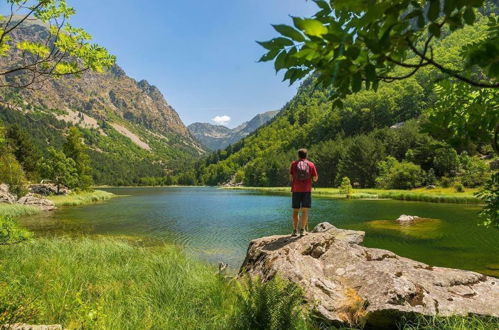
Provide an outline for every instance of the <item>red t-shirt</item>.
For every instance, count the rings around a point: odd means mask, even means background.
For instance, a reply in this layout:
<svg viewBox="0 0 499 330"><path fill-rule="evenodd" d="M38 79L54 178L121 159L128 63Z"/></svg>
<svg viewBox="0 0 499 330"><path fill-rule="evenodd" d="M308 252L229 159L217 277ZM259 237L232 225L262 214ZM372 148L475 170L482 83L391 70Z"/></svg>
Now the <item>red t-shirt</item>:
<svg viewBox="0 0 499 330"><path fill-rule="evenodd" d="M307 160L305 161L308 163L309 167L310 174L310 178L306 180L300 180L296 179L297 165L300 160L296 160L291 163L290 169L289 173L293 176L292 183L292 187L291 191L294 192L311 192L312 190L312 177L317 176L317 171L315 165L311 161Z"/></svg>

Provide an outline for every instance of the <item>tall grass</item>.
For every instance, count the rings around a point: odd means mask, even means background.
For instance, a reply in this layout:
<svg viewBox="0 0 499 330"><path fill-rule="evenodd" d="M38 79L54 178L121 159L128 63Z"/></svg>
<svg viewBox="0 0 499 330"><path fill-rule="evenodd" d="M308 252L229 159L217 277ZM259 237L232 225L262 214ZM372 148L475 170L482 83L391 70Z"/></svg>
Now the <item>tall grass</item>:
<svg viewBox="0 0 499 330"><path fill-rule="evenodd" d="M95 190L90 192L83 192L73 193L68 195L64 195L50 196L48 198L55 203L56 206L75 206L93 203L94 202L105 200L115 197L115 195L111 193L99 190Z"/></svg>
<svg viewBox="0 0 499 330"><path fill-rule="evenodd" d="M18 204L12 204L0 203L0 217L12 217L16 218L17 217L33 215L38 213L41 212L41 209L33 206Z"/></svg>
<svg viewBox="0 0 499 330"><path fill-rule="evenodd" d="M294 310L302 302L302 296L296 290L281 282L262 286L253 282L253 290L244 285L236 285L234 280L228 281L217 275L214 268L205 264L188 258L175 247L167 246L144 248L114 239L104 238L97 239L83 238L77 239L57 238L53 239L38 239L14 246L0 246L0 324L19 322L34 324L62 324L64 328L107 329L248 329L249 325L259 324L255 329L277 329L284 324L294 328L304 328L305 324ZM261 292L256 297L253 292Z"/></svg>
<svg viewBox="0 0 499 330"><path fill-rule="evenodd" d="M399 329L404 330L432 330L436 329L443 330L495 330L499 329L499 318L474 316L466 317L461 316L439 317L419 316L413 320L400 322Z"/></svg>

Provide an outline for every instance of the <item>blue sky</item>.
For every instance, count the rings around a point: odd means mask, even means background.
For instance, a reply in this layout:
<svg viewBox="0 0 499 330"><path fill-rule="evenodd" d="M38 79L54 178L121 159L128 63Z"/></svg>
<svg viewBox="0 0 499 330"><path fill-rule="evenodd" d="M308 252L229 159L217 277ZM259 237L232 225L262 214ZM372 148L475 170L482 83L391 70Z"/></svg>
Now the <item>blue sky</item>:
<svg viewBox="0 0 499 330"><path fill-rule="evenodd" d="M210 122L215 116L228 116L232 119L226 126L233 127L261 112L279 109L295 94L297 86L288 87L287 83L281 82L282 76L276 76L271 63L257 63L258 58L263 54L263 50L254 40L267 40L277 35L269 24L290 23L289 15L303 16L311 14L316 7L312 2L303 0L245 0L169 1L151 0L146 1L118 0L87 0L81 1L67 0L78 11L71 21L74 26L83 27L93 36L96 42L106 47L118 57L118 64L132 77L138 80L145 79L159 88L187 125L195 121Z"/></svg>

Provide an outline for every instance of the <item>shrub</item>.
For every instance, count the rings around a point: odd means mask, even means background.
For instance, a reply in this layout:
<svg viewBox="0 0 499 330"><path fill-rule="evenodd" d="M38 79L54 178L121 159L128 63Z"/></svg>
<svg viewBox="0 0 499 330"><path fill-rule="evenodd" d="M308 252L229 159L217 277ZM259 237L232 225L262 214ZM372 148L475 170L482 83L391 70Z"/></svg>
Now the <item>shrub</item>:
<svg viewBox="0 0 499 330"><path fill-rule="evenodd" d="M301 308L303 301L303 291L295 284L277 277L262 284L258 278L253 279L248 277L243 282L239 283L239 290L232 319L230 323L233 329L267 329L271 330L288 329L302 329L306 327L308 316Z"/></svg>
<svg viewBox="0 0 499 330"><path fill-rule="evenodd" d="M28 192L27 187L27 181L25 177L25 174L20 164L17 160L12 154L8 153L3 153L0 157L0 183L5 183L9 185L9 191L19 197L23 196Z"/></svg>
<svg viewBox="0 0 499 330"><path fill-rule="evenodd" d="M448 188L452 186L454 183L454 179L452 178L447 177L443 176L445 177L441 177L440 181L440 185L444 188Z"/></svg>
<svg viewBox="0 0 499 330"><path fill-rule="evenodd" d="M490 170L489 165L486 161L482 160L478 157L471 157L464 153L460 157L460 161L461 169L459 174L460 180L464 186L469 187L477 187L483 185L490 177Z"/></svg>
<svg viewBox="0 0 499 330"><path fill-rule="evenodd" d="M455 192L461 193L459 192L464 192L464 187L462 183L458 182L454 185Z"/></svg>
<svg viewBox="0 0 499 330"><path fill-rule="evenodd" d="M394 157L387 157L386 160L378 163L378 167L381 175L376 178L376 183L378 187L386 189L409 189L417 187L423 183L424 173L420 166L407 161L399 162Z"/></svg>
<svg viewBox="0 0 499 330"><path fill-rule="evenodd" d="M348 198L351 196L352 192L352 186L349 178L347 177L343 177L339 189L340 194L345 194Z"/></svg>
<svg viewBox="0 0 499 330"><path fill-rule="evenodd" d="M27 240L31 236L30 232L18 227L17 223L10 217L0 217L0 245L9 245L19 243Z"/></svg>

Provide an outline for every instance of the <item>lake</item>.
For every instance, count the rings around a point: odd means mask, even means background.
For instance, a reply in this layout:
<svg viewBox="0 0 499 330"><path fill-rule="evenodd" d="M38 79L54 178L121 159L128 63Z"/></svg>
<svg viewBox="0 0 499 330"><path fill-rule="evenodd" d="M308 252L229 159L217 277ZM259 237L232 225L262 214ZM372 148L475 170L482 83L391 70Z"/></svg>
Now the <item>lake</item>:
<svg viewBox="0 0 499 330"><path fill-rule="evenodd" d="M185 248L187 252L210 262L224 261L234 268L240 267L251 239L269 235L290 233L290 196L285 194L264 194L252 191L219 189L206 187L187 187L183 188L114 188L105 190L124 196L107 201L85 206L61 208L54 212L37 215L22 220L23 224L40 235L85 234L119 235L137 237L151 244L162 242L177 244ZM400 255L433 265L472 270L499 277L499 230L485 228L477 225L479 220L477 214L480 209L478 205L443 204L386 200L341 200L316 197L310 215L310 228L321 222L327 221L341 228L366 231L365 246L391 250ZM432 219L410 226L402 226L393 222L402 214L409 214Z"/></svg>

